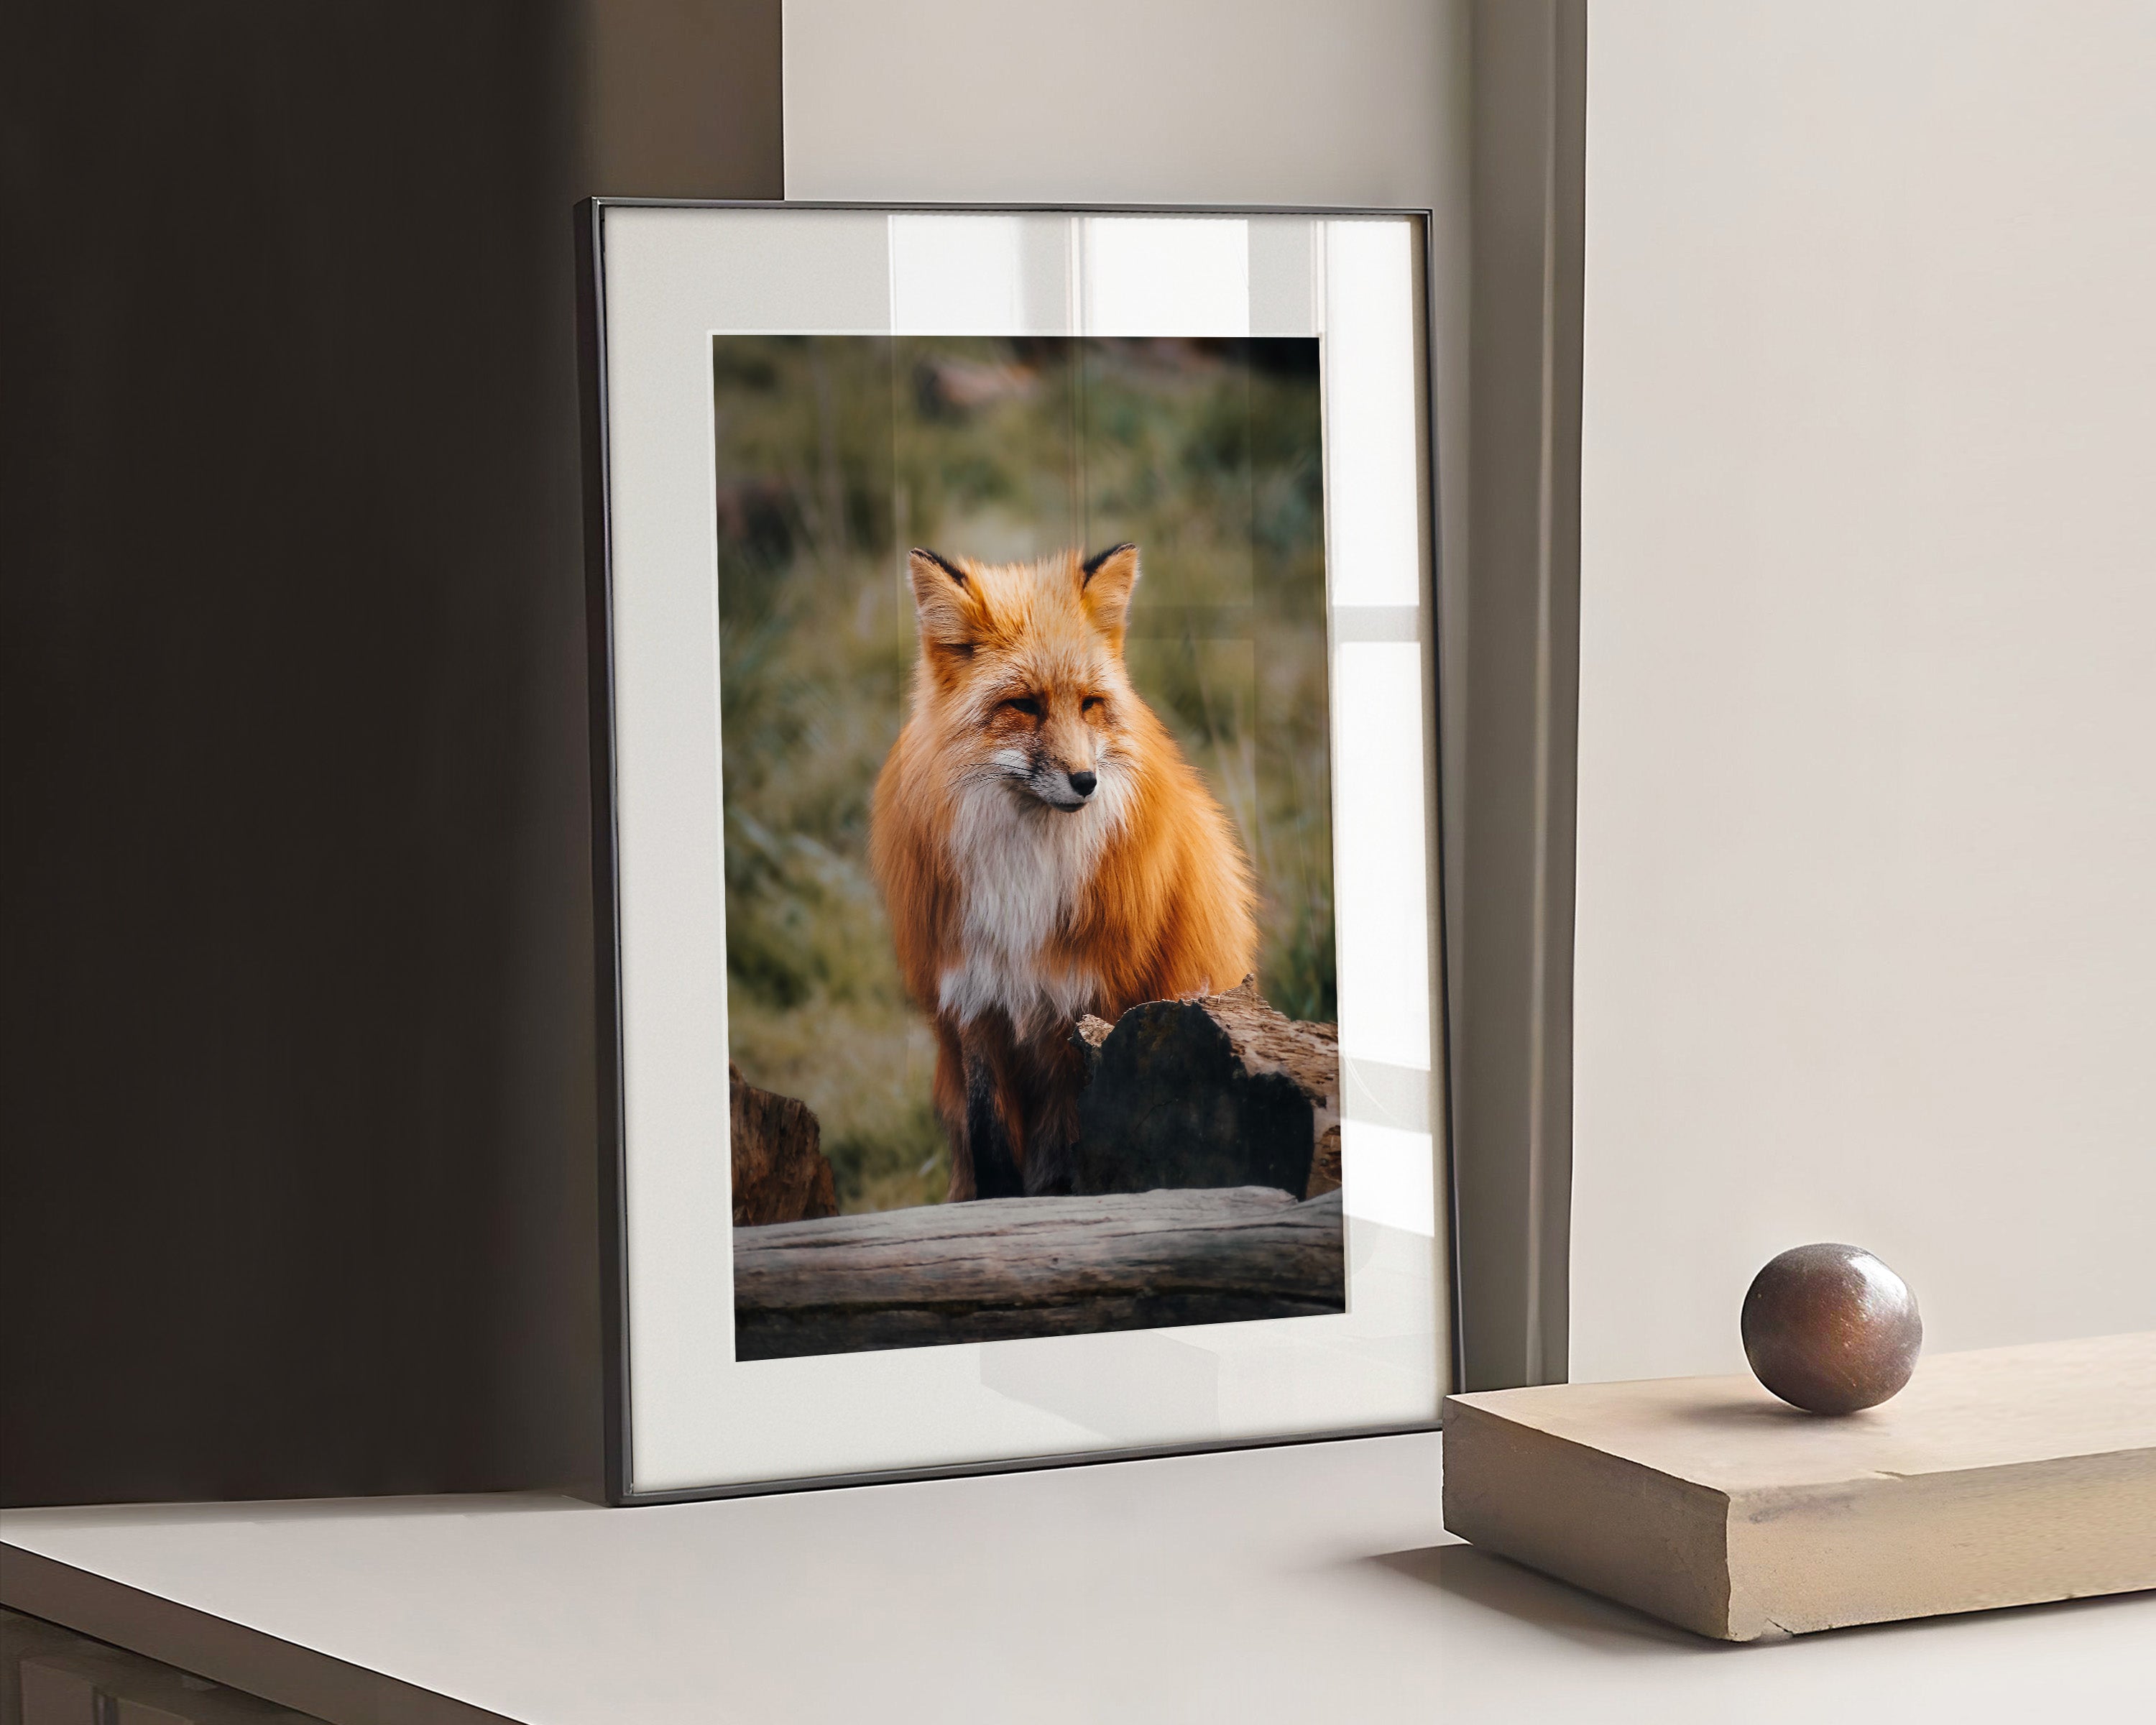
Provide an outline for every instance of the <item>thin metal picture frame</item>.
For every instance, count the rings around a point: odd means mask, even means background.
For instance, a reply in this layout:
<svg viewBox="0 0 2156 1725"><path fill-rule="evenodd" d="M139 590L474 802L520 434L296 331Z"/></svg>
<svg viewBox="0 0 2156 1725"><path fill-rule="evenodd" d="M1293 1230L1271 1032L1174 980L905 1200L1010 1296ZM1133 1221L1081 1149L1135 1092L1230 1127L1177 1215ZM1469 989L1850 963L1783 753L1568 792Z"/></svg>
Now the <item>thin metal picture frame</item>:
<svg viewBox="0 0 2156 1725"><path fill-rule="evenodd" d="M1438 340L1431 262L1435 227L1431 211L1417 208L690 199L607 197L583 200L575 211L591 780L599 1178L604 1497L613 1506L675 1503L1046 1469L1435 1430L1438 1419L1349 1429L1147 1445L665 1489L636 1489L631 1483L625 1101L614 650L613 526L609 470L604 215L613 209L946 214L1405 219L1418 224L1423 384L1419 424L1430 631L1420 644L1431 697L1424 746L1431 814L1426 824L1433 1077L1438 1099L1432 1144L1445 1202L1439 1274L1447 1295L1446 1364L1450 1386L1464 1387L1459 1195L1442 752L1441 506L1437 462Z"/></svg>

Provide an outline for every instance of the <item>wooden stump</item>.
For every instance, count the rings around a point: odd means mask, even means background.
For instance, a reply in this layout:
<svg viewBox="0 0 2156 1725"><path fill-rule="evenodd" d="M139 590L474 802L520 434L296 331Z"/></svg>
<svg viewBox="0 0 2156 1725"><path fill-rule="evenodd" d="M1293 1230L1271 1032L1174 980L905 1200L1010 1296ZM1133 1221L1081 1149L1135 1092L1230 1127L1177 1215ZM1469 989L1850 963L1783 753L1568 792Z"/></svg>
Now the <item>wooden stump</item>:
<svg viewBox="0 0 2156 1725"><path fill-rule="evenodd" d="M1317 1138L1307 1192L1311 1197L1341 1189L1342 1184L1341 1127L1336 1122L1322 1129Z"/></svg>
<svg viewBox="0 0 2156 1725"><path fill-rule="evenodd" d="M729 1062L733 1223L737 1228L834 1216L838 1212L832 1164L820 1151L820 1125L814 1113L802 1101L750 1086Z"/></svg>
<svg viewBox="0 0 2156 1725"><path fill-rule="evenodd" d="M1081 1194L1250 1185L1275 1187L1300 1199L1337 1187L1338 1057L1337 1026L1291 1020L1266 1004L1248 978L1237 988L1198 1000L1151 1002L1132 1009L1111 1028L1095 1017L1081 1019L1075 1034L1087 1058L1089 1081L1081 1099L1073 1191ZM1312 1180L1321 1138L1332 1129L1332 1164Z"/></svg>
<svg viewBox="0 0 2156 1725"><path fill-rule="evenodd" d="M1240 1189L1086 1197L993 1199L737 1230L733 1235L737 1359L744 1360L1340 1312L1345 1308L1344 1228L1338 1194L1298 1203L1277 1189Z"/></svg>

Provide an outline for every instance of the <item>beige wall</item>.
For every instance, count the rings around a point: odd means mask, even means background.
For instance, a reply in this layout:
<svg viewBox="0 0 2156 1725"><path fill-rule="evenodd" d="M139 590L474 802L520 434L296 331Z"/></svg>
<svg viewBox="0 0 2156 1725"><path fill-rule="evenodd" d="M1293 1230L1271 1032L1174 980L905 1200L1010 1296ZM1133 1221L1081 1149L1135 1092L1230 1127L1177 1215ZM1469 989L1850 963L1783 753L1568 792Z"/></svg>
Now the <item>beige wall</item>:
<svg viewBox="0 0 2156 1725"><path fill-rule="evenodd" d="M1464 5L1419 0L935 0L935 4L893 4L886 0L786 0L784 120L788 196L816 198L1429 205L1446 201L1447 115L1446 89L1465 77Z"/></svg>
<svg viewBox="0 0 2156 1725"><path fill-rule="evenodd" d="M1735 1305L1758 1262L1799 1240L1856 1237L1907 1271L1942 1348L2156 1325L2156 1001L2154 712L2156 244L2156 9L2144 0L1745 6L1604 0L1591 16L1573 1375L1736 1368ZM784 16L788 195L798 198L1405 203L1438 208L1441 377L1466 377L1468 29L1466 0L883 3L885 0L790 0ZM1439 397L1445 494L1464 495L1465 389ZM1465 567L1462 515L1447 518L1446 567Z"/></svg>
<svg viewBox="0 0 2156 1725"><path fill-rule="evenodd" d="M2156 1326L2156 8L2144 0L2032 3L1613 0L1592 13L1590 44L1572 1372L1579 1378L1741 1368L1734 1315L1750 1273L1777 1249L1820 1237L1866 1244L1909 1277L1941 1349Z"/></svg>

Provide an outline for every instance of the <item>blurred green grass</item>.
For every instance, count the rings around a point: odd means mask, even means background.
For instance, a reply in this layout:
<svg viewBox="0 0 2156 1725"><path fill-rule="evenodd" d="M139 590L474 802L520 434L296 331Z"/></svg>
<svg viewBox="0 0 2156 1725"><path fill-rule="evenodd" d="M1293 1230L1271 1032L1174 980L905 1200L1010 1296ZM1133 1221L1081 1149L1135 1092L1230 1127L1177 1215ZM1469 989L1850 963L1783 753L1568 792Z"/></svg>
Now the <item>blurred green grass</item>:
<svg viewBox="0 0 2156 1725"><path fill-rule="evenodd" d="M1224 341L832 336L716 336L713 354L730 1052L750 1082L803 1099L818 1113L847 1213L942 1201L947 1153L929 1103L933 1038L905 999L865 854L873 779L901 723L915 636L904 553L911 544L995 561L1137 541L1145 563L1125 655L1133 680L1232 814L1261 882L1261 987L1291 1016L1335 1019L1320 424L1315 340Z"/></svg>

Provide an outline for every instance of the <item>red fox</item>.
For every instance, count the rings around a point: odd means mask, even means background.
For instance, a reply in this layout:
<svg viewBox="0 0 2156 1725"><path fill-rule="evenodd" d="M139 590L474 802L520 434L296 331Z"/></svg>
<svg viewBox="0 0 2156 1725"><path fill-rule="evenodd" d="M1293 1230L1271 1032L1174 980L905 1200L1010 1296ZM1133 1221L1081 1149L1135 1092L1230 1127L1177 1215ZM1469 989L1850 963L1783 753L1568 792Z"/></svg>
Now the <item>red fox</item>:
<svg viewBox="0 0 2156 1725"><path fill-rule="evenodd" d="M1253 874L1229 818L1127 679L1122 654L1127 615L1141 571L1137 547L1125 542L1081 562L1075 550L1032 563L986 565L916 548L909 557L920 644L909 716L875 785L870 851L907 991L934 1022L938 1045L933 1099L952 1147L950 1201L1069 1190L1082 1068L1070 1035L1076 1017L1091 1013L1111 1021L1135 1004L1231 988L1252 971L1257 942Z"/></svg>

